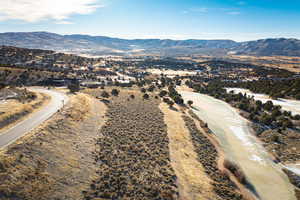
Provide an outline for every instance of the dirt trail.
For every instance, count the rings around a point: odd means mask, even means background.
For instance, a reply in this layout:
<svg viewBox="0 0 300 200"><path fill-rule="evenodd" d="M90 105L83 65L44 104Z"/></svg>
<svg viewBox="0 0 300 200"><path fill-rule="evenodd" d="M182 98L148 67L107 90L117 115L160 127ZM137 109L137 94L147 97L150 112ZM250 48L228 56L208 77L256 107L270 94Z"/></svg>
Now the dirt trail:
<svg viewBox="0 0 300 200"><path fill-rule="evenodd" d="M205 172L205 170L201 164L197 159L197 155L194 148L191 138L190 134L182 118L182 113L171 109L164 103L160 103L160 108L164 114L164 120L167 125L168 129L169 144L170 152L171 164L178 178L178 183L180 199L185 200L208 199L221 199L216 195L214 194L210 179Z"/></svg>

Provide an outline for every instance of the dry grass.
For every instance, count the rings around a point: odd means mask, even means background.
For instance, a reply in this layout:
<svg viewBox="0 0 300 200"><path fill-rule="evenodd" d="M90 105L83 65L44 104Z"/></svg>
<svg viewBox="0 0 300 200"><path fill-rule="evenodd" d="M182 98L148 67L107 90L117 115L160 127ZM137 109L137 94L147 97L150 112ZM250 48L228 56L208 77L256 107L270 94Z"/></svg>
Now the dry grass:
<svg viewBox="0 0 300 200"><path fill-rule="evenodd" d="M83 198L81 191L89 187L90 182L96 174L96 170L92 153L94 150L93 146L98 130L104 122L105 105L83 94L79 94L71 97L70 102L63 110L55 115L50 121L46 122L39 128L29 134L10 146L0 157L0 199L6 200L17 199L39 200L58 199L63 199L74 200Z"/></svg>
<svg viewBox="0 0 300 200"><path fill-rule="evenodd" d="M187 127L190 132L194 147L197 154L199 162L204 166L206 174L213 180L213 184L212 182L214 192L222 199L227 200L239 200L244 199L242 195L239 191L235 183L231 181L227 174L224 173L219 170L218 161L218 153L216 148L206 136L206 135L199 130L196 125L194 120L188 116L184 115L183 118Z"/></svg>
<svg viewBox="0 0 300 200"><path fill-rule="evenodd" d="M69 116L72 120L76 122L81 121L88 117L90 115L88 115L91 107L92 101L90 98L88 98L87 94L83 94L81 93L77 95L76 94L76 98L71 98L70 100L72 105L73 105L71 110L69 112Z"/></svg>
<svg viewBox="0 0 300 200"><path fill-rule="evenodd" d="M163 74L169 76L173 76L180 75L178 76L192 75L196 75L196 72L194 71L177 70L169 70L153 69L150 69L146 70L147 72L157 75Z"/></svg>
<svg viewBox="0 0 300 200"><path fill-rule="evenodd" d="M284 69L294 72L300 72L300 57L279 56L249 56L243 55L237 56L239 55L232 55L234 56L229 56L229 58L234 59L240 61L246 62L258 65L263 65L268 67Z"/></svg>
<svg viewBox="0 0 300 200"><path fill-rule="evenodd" d="M298 200L300 200L300 176L289 170L285 169L283 169L283 171L288 177L290 181L295 187L294 189L296 198Z"/></svg>
<svg viewBox="0 0 300 200"><path fill-rule="evenodd" d="M178 178L178 182L180 199L188 200L195 199L221 199L213 192L212 181L207 175L204 168L197 158L193 144L188 130L181 116L181 113L176 111L169 108L166 104L162 103L160 107L164 114L164 118L168 128L168 135L170 143L169 145L170 151L171 164Z"/></svg>
<svg viewBox="0 0 300 200"><path fill-rule="evenodd" d="M49 102L50 98L51 97L45 94L37 93L36 94L36 98L26 103L23 103L17 100L8 100L4 103L0 104L0 112L2 112L2 114L0 114L0 131L3 131L11 127L15 124L20 121L24 118L29 114L37 110L43 105Z"/></svg>

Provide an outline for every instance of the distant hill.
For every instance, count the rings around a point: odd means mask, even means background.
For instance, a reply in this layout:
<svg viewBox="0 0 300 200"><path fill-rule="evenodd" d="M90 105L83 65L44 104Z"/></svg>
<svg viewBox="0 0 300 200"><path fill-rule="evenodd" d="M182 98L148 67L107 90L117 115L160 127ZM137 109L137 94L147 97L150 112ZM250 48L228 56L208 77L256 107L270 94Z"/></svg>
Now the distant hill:
<svg viewBox="0 0 300 200"><path fill-rule="evenodd" d="M237 42L230 40L171 40L167 39L163 40L157 39L136 39L132 40L106 37L104 36L95 36L75 34L73 35L62 35L46 32L11 32L9 33L0 33L0 45L13 46L27 48L34 48L76 53L78 54L85 53L94 55L109 54L119 54L123 55L130 54L159 54L169 56L175 55L198 54L210 55L215 56L215 55L238 54L265 56L281 55L288 56L300 56L300 40L292 39L271 39L243 42Z"/></svg>
<svg viewBox="0 0 300 200"><path fill-rule="evenodd" d="M253 55L262 56L276 56L280 55L285 56L300 56L300 40L295 39L291 39L279 38L277 39L266 39L254 41L244 42L240 43L237 47L234 48L237 54Z"/></svg>

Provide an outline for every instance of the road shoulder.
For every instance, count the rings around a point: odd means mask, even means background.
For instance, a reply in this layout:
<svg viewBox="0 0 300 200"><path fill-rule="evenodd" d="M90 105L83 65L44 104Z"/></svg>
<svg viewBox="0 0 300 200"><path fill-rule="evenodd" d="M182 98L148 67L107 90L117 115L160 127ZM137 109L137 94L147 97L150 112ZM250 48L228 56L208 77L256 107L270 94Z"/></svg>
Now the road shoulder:
<svg viewBox="0 0 300 200"><path fill-rule="evenodd" d="M67 106L49 120L45 122L38 128L32 131L12 145L0 156L0 195L4 199L9 199L16 197L23 199L81 199L83 194L80 192L89 187L90 182L96 174L96 168L94 167L94 159L92 153L94 150L94 144L99 128L104 124L105 118L106 106L102 103L84 94L79 94L71 97Z"/></svg>

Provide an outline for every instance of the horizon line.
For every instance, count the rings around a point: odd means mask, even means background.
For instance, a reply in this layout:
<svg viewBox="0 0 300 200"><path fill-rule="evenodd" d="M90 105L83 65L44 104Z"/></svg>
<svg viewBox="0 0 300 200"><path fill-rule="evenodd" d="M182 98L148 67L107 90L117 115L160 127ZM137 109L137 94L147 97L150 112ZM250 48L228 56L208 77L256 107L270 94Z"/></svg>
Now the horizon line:
<svg viewBox="0 0 300 200"><path fill-rule="evenodd" d="M178 41L195 40L199 40L212 41L216 40L223 41L232 41L238 43L247 42L264 40L273 39L277 39L300 40L300 38L292 37L268 37L259 39L247 40L242 40L240 41L232 39L223 39L225 38L219 39L211 39L195 38L191 38L187 37L183 39L176 39L171 37L173 36L167 37L151 37L147 37L147 36L143 38L143 37L137 38L121 37L115 36L99 35L95 34L83 33L59 33L47 31L9 31L5 32L0 32L0 34L17 33L46 33L55 34L63 36L78 35L82 35L94 37L105 37L114 39L133 40L167 40Z"/></svg>

